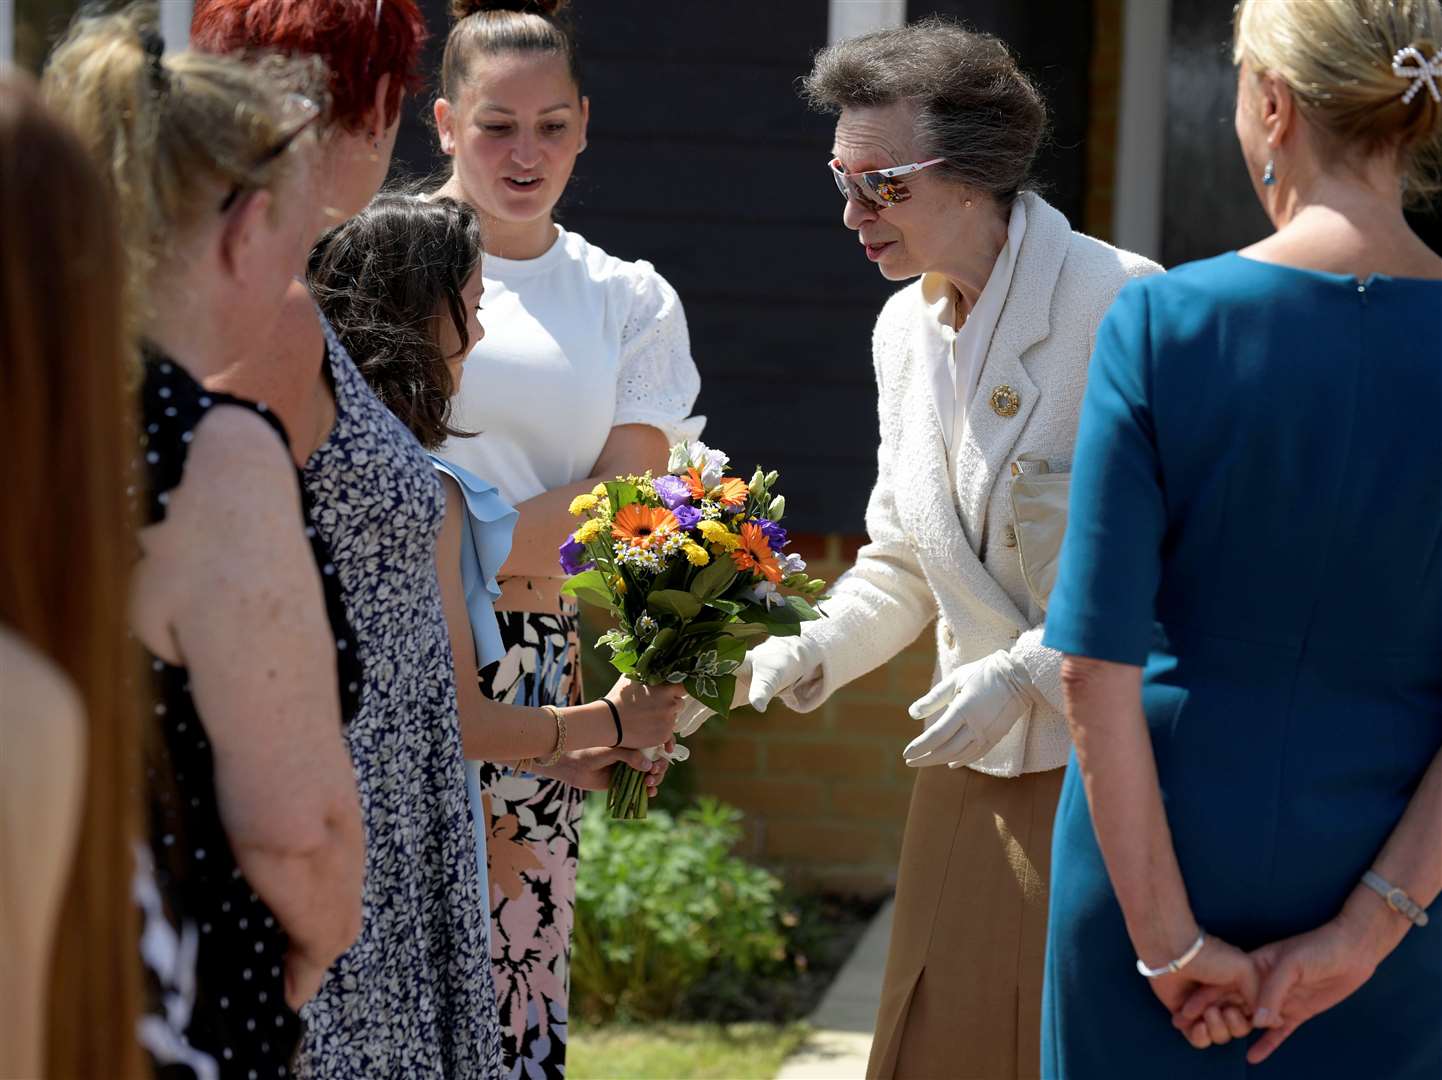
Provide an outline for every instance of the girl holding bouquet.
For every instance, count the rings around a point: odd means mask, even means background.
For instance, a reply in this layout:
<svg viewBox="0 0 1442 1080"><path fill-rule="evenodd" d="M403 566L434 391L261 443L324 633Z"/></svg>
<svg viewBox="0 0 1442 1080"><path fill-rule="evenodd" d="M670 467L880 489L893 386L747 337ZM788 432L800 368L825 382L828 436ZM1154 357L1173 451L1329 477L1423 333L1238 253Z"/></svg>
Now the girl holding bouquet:
<svg viewBox="0 0 1442 1080"><path fill-rule="evenodd" d="M469 374L456 401L455 424L476 437L450 439L441 452L447 459L488 479L519 512L515 545L501 572L498 614L505 656L480 674L481 691L496 700L530 706L575 704L581 696L576 608L559 594L562 576L555 552L575 524L567 512L573 498L618 475L665 471L668 444L699 435L701 419L688 417L699 388L683 311L675 292L648 263L622 261L556 224L553 213L585 144L589 102L581 95L574 38L557 2L456 0L457 21L447 41L435 114L442 150L454 159L454 172L439 193L472 206L483 219L488 251L483 278L489 334L470 351ZM471 777L484 795L491 886L492 949L508 1068L532 1075L560 1076L564 1070L569 949L582 792L569 783L490 763L471 762ZM501 882L519 883L520 895L505 895Z"/></svg>
<svg viewBox="0 0 1442 1080"><path fill-rule="evenodd" d="M501 593L494 576L509 555L517 514L494 487L434 453L448 437L470 438L450 421L469 351L486 333L477 320L482 254L478 217L470 207L444 198L425 200L403 192L380 194L364 212L326 234L312 253L308 284L322 311L374 391L429 451L446 490L447 504L437 549L437 570L457 671L471 671L496 662L505 654L493 605ZM648 761L639 750L668 741L685 692L679 687L652 688L621 678L604 701L562 708L511 705L483 697L477 680L465 678L456 683L462 743L469 758L529 763L528 770L583 790L603 790L617 761L645 773L653 795L665 774L668 760ZM486 834L477 833L481 878L486 881ZM472 810L479 814L479 790L471 786ZM515 893L514 882L497 882L502 891Z"/></svg>

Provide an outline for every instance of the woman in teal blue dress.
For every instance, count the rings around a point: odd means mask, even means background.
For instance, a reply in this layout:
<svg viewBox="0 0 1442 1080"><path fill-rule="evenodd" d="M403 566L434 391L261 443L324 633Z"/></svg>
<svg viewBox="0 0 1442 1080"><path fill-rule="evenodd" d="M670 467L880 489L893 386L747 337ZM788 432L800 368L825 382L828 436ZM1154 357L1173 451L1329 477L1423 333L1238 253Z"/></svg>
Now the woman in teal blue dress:
<svg viewBox="0 0 1442 1080"><path fill-rule="evenodd" d="M1244 0L1237 13L1238 139L1276 234L1249 248L1127 285L1100 330L1076 447L1070 522L1044 640L1067 655L1063 678L1075 746L1056 821L1043 1026L1043 1075L1050 1080L1146 1077L1377 1077L1436 1080L1442 1073L1442 624L1442 262L1406 226L1401 193L1436 189L1423 165L1442 140L1442 12L1437 0Z"/></svg>

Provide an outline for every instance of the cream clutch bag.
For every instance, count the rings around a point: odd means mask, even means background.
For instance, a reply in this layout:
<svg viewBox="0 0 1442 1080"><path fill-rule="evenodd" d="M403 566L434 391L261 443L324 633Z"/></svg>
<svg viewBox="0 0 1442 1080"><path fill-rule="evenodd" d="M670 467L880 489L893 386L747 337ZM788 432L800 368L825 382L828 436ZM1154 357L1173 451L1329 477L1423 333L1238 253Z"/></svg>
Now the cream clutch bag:
<svg viewBox="0 0 1442 1080"><path fill-rule="evenodd" d="M1010 493L1017 547L1023 578L1030 594L1044 612L1057 577L1060 551L1067 523L1070 473L1051 473L1045 459L1032 455L1022 455L1011 464L1012 480Z"/></svg>

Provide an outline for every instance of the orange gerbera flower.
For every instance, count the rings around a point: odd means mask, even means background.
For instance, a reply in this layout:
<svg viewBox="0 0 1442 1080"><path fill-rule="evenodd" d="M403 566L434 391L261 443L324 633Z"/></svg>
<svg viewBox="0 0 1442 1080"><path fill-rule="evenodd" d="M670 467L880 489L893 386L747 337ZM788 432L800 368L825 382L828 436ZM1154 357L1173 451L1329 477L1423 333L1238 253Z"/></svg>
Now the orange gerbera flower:
<svg viewBox="0 0 1442 1080"><path fill-rule="evenodd" d="M699 501L706 497L706 491L699 472L696 468L692 467L687 470L686 476L682 478L687 483L693 498Z"/></svg>
<svg viewBox="0 0 1442 1080"><path fill-rule="evenodd" d="M729 507L740 507L745 505L749 496L749 487L745 482L737 478L724 478L713 496L723 505Z"/></svg>
<svg viewBox="0 0 1442 1080"><path fill-rule="evenodd" d="M755 571L773 584L779 584L783 576L781 568L766 536L759 526L748 522L741 525L740 529L741 547L730 554L738 569L745 571Z"/></svg>
<svg viewBox="0 0 1442 1080"><path fill-rule="evenodd" d="M749 496L749 488L745 481L733 477L724 479L712 490L711 495L715 500L728 507L737 507L744 506ZM709 496L697 469L692 467L682 479L686 482L693 498L698 501Z"/></svg>
<svg viewBox="0 0 1442 1080"><path fill-rule="evenodd" d="M657 540L679 529L679 523L671 511L661 507L652 507L633 502L617 512L613 520L612 535L615 539L627 541L636 546L649 547Z"/></svg>

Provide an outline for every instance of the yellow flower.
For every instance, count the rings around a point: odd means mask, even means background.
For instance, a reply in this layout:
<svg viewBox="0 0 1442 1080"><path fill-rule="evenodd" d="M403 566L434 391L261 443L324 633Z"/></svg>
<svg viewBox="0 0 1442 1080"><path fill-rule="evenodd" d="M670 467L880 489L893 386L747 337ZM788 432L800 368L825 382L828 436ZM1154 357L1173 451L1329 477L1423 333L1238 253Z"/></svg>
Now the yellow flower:
<svg viewBox="0 0 1442 1080"><path fill-rule="evenodd" d="M701 520L697 526L698 530L709 543L721 543L723 538L728 532L720 522L713 520Z"/></svg>
<svg viewBox="0 0 1442 1080"><path fill-rule="evenodd" d="M699 567L707 565L711 558L704 548L693 542L688 542L683 546L683 551L691 564Z"/></svg>
<svg viewBox="0 0 1442 1080"><path fill-rule="evenodd" d="M604 532L604 524L600 520L592 519L581 525L575 532L575 538L578 543L589 544L598 538Z"/></svg>
<svg viewBox="0 0 1442 1080"><path fill-rule="evenodd" d="M625 581L620 575L615 575L611 580L611 586L617 595L625 595L627 588Z"/></svg>
<svg viewBox="0 0 1442 1080"><path fill-rule="evenodd" d="M603 483L598 483L592 490L591 495L599 500L607 497L607 489Z"/></svg>
<svg viewBox="0 0 1442 1080"><path fill-rule="evenodd" d="M599 500L595 494L583 494L574 498L570 504L569 513L573 516L580 516L595 508Z"/></svg>

